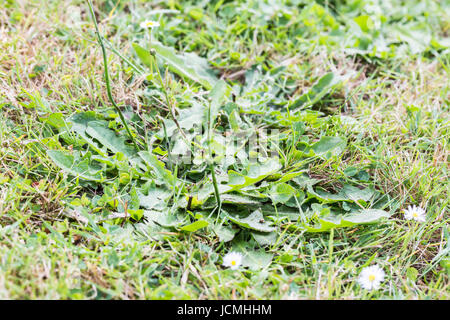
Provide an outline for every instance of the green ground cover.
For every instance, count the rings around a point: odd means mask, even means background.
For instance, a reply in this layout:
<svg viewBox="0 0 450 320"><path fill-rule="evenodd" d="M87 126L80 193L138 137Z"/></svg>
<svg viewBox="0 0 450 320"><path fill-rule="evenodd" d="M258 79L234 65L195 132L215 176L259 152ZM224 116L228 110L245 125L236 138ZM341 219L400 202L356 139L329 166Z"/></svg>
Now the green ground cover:
<svg viewBox="0 0 450 320"><path fill-rule="evenodd" d="M276 1L94 1L93 10L106 55L109 79L105 79L103 56L87 1L0 0L0 299L448 299L450 266L448 201L450 18L450 1ZM379 265L386 275L377 291L363 289L357 279L365 267ZM411 204L426 209L425 222L405 219L405 211ZM225 254L239 251L244 257L238 269L223 266ZM143 26L146 21L158 22L152 27Z"/></svg>

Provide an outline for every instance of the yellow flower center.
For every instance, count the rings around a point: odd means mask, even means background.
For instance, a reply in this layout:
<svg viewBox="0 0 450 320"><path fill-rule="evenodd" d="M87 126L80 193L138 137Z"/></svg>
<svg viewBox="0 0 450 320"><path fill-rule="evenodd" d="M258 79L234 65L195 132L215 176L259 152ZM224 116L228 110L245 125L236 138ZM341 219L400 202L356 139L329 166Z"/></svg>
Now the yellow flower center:
<svg viewBox="0 0 450 320"><path fill-rule="evenodd" d="M376 278L375 275L371 274L371 276L370 274L368 278L369 280L369 281L373 282L375 279Z"/></svg>
<svg viewBox="0 0 450 320"><path fill-rule="evenodd" d="M147 21L143 24L146 26L144 27L151 28L155 27L159 25L157 22L153 21Z"/></svg>
<svg viewBox="0 0 450 320"><path fill-rule="evenodd" d="M418 213L417 212L413 212L412 216L415 218L419 217L418 216Z"/></svg>
<svg viewBox="0 0 450 320"><path fill-rule="evenodd" d="M232 260L231 263L231 265L235 266L236 265L236 261L234 260Z"/></svg>

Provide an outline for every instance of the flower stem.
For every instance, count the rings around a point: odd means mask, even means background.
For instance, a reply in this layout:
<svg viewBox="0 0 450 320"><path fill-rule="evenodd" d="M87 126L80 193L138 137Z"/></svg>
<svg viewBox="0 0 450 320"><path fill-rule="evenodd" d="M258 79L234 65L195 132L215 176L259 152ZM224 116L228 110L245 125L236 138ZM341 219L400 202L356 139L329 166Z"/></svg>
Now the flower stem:
<svg viewBox="0 0 450 320"><path fill-rule="evenodd" d="M208 153L207 158L208 156L209 165L212 177L215 194L216 199L219 209L218 213L220 214L221 210L221 205L222 205L219 192L217 181L214 168L214 162L212 158L211 145L212 126L211 111L211 101L208 101L208 121L207 119L208 127L208 132L207 130L208 138Z"/></svg>
<svg viewBox="0 0 450 320"><path fill-rule="evenodd" d="M107 90L108 97L110 101L114 107L117 111L126 130L136 150L136 151L140 151L133 136L122 112L114 100L111 92L109 75L108 68L106 52L99 30L93 7L91 0L88 0L90 11L95 27L98 40L102 50L104 65L104 73Z"/></svg>

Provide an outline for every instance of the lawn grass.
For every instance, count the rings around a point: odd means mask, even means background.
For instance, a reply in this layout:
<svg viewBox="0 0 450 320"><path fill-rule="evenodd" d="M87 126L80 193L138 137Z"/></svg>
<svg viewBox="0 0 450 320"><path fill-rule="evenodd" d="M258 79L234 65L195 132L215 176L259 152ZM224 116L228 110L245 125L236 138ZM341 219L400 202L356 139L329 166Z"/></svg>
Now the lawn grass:
<svg viewBox="0 0 450 320"><path fill-rule="evenodd" d="M346 137L348 146L342 154L324 161L312 161L303 168L328 191L336 191L345 183L360 181L350 171L366 171L370 176L367 184L386 194L388 201L383 208L391 217L375 224L338 228L328 232L312 233L294 227L285 220L278 220L276 240L264 246L258 245L248 233L242 232L231 242L223 242L212 232L183 232L179 230L158 230L158 236L145 234L134 222L118 219L103 221L96 220L106 209L96 210L93 201L105 191L63 172L48 155L48 149L70 150L46 122L53 113L69 117L77 112L91 110L105 114L113 113L107 94L100 49L96 40L87 2L8 0L0 4L0 299L449 299L449 202L448 192L450 52L448 48L449 3L437 1L387 2L358 1L337 2L274 1L269 4L256 1L172 2L168 4L137 1L94 1L101 31L116 50L145 71L141 74L110 50L108 60L113 96L122 108L131 107L143 120L146 134L160 129L156 113L171 118L165 98L148 93L146 71L130 44L137 43L146 48L150 37L138 24L143 20L160 18L160 28L153 29L151 37L178 51L194 52L205 59L230 83L248 82L246 72L254 67L266 72L280 66L286 67L254 89L254 96L237 97L237 103L262 111L263 103L256 99L260 90L281 89L274 102L296 98L329 72L347 79L340 86L307 108L308 112L300 117L307 127L305 134L312 142L324 136ZM367 15L387 29L382 32L391 33L398 26L419 32L385 48L379 42L375 54L354 45L356 38L374 42L383 40L366 22L358 29L350 20ZM242 268L236 271L221 267L222 257L232 249L241 250L243 245L271 257L270 263L261 268ZM172 78L167 90L171 99L186 108L192 96L201 96L205 91L189 81ZM379 290L363 290L356 280L363 267L378 263L387 275ZM413 204L426 208L427 222L419 223L405 220L402 210ZM281 152L293 165L298 159L287 146ZM118 183L117 197L126 199L129 191ZM249 115L261 128L271 121L270 117L257 120ZM83 208L93 219L78 215L74 207ZM151 14L151 10L169 10L160 16Z"/></svg>

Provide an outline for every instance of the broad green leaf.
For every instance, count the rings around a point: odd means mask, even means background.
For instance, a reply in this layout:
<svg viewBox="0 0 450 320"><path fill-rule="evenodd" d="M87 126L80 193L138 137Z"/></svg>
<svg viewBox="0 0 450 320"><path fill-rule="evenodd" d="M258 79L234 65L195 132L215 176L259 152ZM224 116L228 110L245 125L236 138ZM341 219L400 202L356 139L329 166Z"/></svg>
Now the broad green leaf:
<svg viewBox="0 0 450 320"><path fill-rule="evenodd" d="M249 267L252 270L258 270L266 268L271 264L273 258L273 254L267 253L261 250L262 251L247 251L244 256L243 263L242 261L243 266Z"/></svg>
<svg viewBox="0 0 450 320"><path fill-rule="evenodd" d="M156 176L164 182L167 186L172 187L173 187L174 183L175 183L175 179L171 172L165 168L164 163L158 160L156 156L152 154L147 151L141 151L140 153L139 151L139 156L143 159L145 163L153 169Z"/></svg>
<svg viewBox="0 0 450 320"><path fill-rule="evenodd" d="M311 187L313 186L307 186L307 192L309 196L309 198L315 198L319 200L323 203L330 203L342 201L349 201L348 197L344 194L338 193L339 194L334 194L318 190L316 191Z"/></svg>
<svg viewBox="0 0 450 320"><path fill-rule="evenodd" d="M416 268L412 267L408 267L410 268L407 268L406 273L407 278L414 282L416 281L419 274L419 272Z"/></svg>
<svg viewBox="0 0 450 320"><path fill-rule="evenodd" d="M331 215L323 218L319 218L319 222L316 226L312 226L304 225L305 229L309 232L322 232L327 231L333 228L351 227L356 225L365 224L370 224L378 222L381 220L390 216L386 211L375 209L366 209L359 212L347 215L341 217L336 215Z"/></svg>
<svg viewBox="0 0 450 320"><path fill-rule="evenodd" d="M245 205L248 206L258 206L262 203L261 202L256 200L256 199L248 196L233 194L222 194L220 197L223 204ZM214 195L214 189L212 185L211 186L210 191L210 195L207 201L203 204L203 208L211 207L215 207L217 205L216 202Z"/></svg>
<svg viewBox="0 0 450 320"><path fill-rule="evenodd" d="M356 175L359 171L359 169L355 167L351 166L349 167L348 167L344 170L344 174L348 177L351 177Z"/></svg>
<svg viewBox="0 0 450 320"><path fill-rule="evenodd" d="M363 32L367 32L371 31L374 27L374 25L373 21L370 16L366 15L362 15L353 19L358 25Z"/></svg>
<svg viewBox="0 0 450 320"><path fill-rule="evenodd" d="M227 242L232 241L235 235L238 230L233 229L231 226L218 225L214 225L212 228L213 230L219 238L219 241Z"/></svg>
<svg viewBox="0 0 450 320"><path fill-rule="evenodd" d="M330 203L342 201L355 201L353 202L362 201L367 202L375 196L376 192L374 189L370 188L360 189L356 187L347 184L338 192L340 193L334 194L330 193L317 189L314 191L312 187L308 185L308 194L313 197L317 198L319 200L323 201L323 203Z"/></svg>
<svg viewBox="0 0 450 320"><path fill-rule="evenodd" d="M318 142L314 143L311 147L315 154L326 159L330 159L332 156L336 156L340 154L344 151L346 146L346 142L343 138L339 137L335 137L323 136Z"/></svg>
<svg viewBox="0 0 450 320"><path fill-rule="evenodd" d="M139 209L128 209L128 211L127 211L134 220L138 221L143 217L144 211L145 210Z"/></svg>
<svg viewBox="0 0 450 320"><path fill-rule="evenodd" d="M271 217L273 219L287 218L290 221L297 221L301 215L298 209L294 209L289 207L284 206L280 206L275 210L273 206L274 205L264 205L261 209L263 213L263 215Z"/></svg>
<svg viewBox="0 0 450 320"><path fill-rule="evenodd" d="M241 189L254 184L262 180L268 176L276 172L281 169L281 165L278 159L270 159L263 164L250 164L247 174L243 174L236 172L232 170L229 171L229 181L227 185L228 187L225 192L229 192Z"/></svg>
<svg viewBox="0 0 450 320"><path fill-rule="evenodd" d="M254 206L260 204L260 202L251 197L242 195L232 194L224 194L222 195L221 196L221 201L224 203L236 204L243 205L250 205Z"/></svg>
<svg viewBox="0 0 450 320"><path fill-rule="evenodd" d="M299 187L303 189L309 186L312 186L316 184L322 180L311 178L305 173L306 174L299 175L299 176L292 179Z"/></svg>
<svg viewBox="0 0 450 320"><path fill-rule="evenodd" d="M297 121L291 126L293 127L293 131L295 139L293 140L296 140L305 132L306 128L306 126L304 122L302 121Z"/></svg>
<svg viewBox="0 0 450 320"><path fill-rule="evenodd" d="M307 170L301 170L303 171L292 172L286 173L281 175L280 179L276 181L278 183L282 183L291 180L296 177L302 175Z"/></svg>
<svg viewBox="0 0 450 320"><path fill-rule="evenodd" d="M77 159L72 155L62 151L56 150L48 150L47 153L52 160L57 165L66 172L76 177L82 178L86 180L100 182L104 180L101 174L101 168L91 166L87 157L83 159Z"/></svg>
<svg viewBox="0 0 450 320"><path fill-rule="evenodd" d="M366 209L354 214L348 215L342 218L342 223L348 223L350 227L351 226L355 224L368 224L376 222L380 220L381 219L390 217L389 213L383 210L375 209Z"/></svg>
<svg viewBox="0 0 450 320"><path fill-rule="evenodd" d="M87 125L86 132L87 134L98 141L104 146L113 152L116 153L120 152L130 158L134 156L136 153L133 147L126 145L124 137L117 136L114 130L108 128L106 123L103 121L92 121Z"/></svg>
<svg viewBox="0 0 450 320"><path fill-rule="evenodd" d="M198 220L188 225L182 227L179 229L185 231L190 232L194 232L209 225L208 221L204 220Z"/></svg>
<svg viewBox="0 0 450 320"><path fill-rule="evenodd" d="M210 112L209 123L213 124L219 112L219 109L228 93L230 91L228 86L226 82L222 80L219 80L214 86L209 94L210 99L211 97L210 106ZM206 117L204 118L208 120L208 116L204 116ZM204 109L208 110L208 108Z"/></svg>
<svg viewBox="0 0 450 320"><path fill-rule="evenodd" d="M123 166L123 161L127 161L133 164L135 169L138 170L137 168L146 169L146 167L138 157L134 148L126 143L126 137L115 134L117 133L112 129L108 128L108 121L98 120L98 116L94 112L77 113L69 119L72 126L72 130L80 136L84 142L88 143L91 148L99 154L93 156L97 161L105 163L112 167L117 166ZM116 154L112 157L108 154L108 150ZM127 163L125 167L129 167ZM124 155L124 157L119 155Z"/></svg>
<svg viewBox="0 0 450 320"><path fill-rule="evenodd" d="M177 116L177 120L181 128L185 130L185 133L196 127L200 127L205 121L205 106L197 102L193 102L192 107L178 110L179 115ZM177 125L175 123L172 119L163 119L166 127L167 135L170 137L175 134L179 134ZM156 136L160 139L164 138L164 132L162 128L161 130L157 132Z"/></svg>
<svg viewBox="0 0 450 320"><path fill-rule="evenodd" d="M203 12L204 11L200 8L192 8L188 11L188 15L194 19L198 21L202 19L204 15Z"/></svg>
<svg viewBox="0 0 450 320"><path fill-rule="evenodd" d="M274 185L270 188L269 195L272 200L273 204L283 203L284 204L293 196L298 192L291 186L286 183L279 183Z"/></svg>
<svg viewBox="0 0 450 320"><path fill-rule="evenodd" d="M238 132L240 129L242 125L242 121L239 115L239 111L235 110L234 110L230 113L229 118L229 120L231 128L233 131Z"/></svg>
<svg viewBox="0 0 450 320"><path fill-rule="evenodd" d="M152 63L153 59L152 55L151 55L149 50L145 49L138 45L134 43L132 45L137 55L141 61L144 65L150 68L152 67Z"/></svg>
<svg viewBox="0 0 450 320"><path fill-rule="evenodd" d="M346 184L341 191L342 192L351 200L356 202L361 200L365 202L368 202L376 193L375 189L369 188L361 189L357 187Z"/></svg>
<svg viewBox="0 0 450 320"><path fill-rule="evenodd" d="M167 200L171 197L172 193L168 190L154 186L152 186L148 191L147 196L138 191L137 192L141 206L147 209L151 209L162 210L167 207Z"/></svg>
<svg viewBox="0 0 450 320"><path fill-rule="evenodd" d="M47 118L40 118L41 121L44 121L49 124L58 129L64 128L66 127L66 123L64 117L62 113L58 112L59 113L54 113L50 114Z"/></svg>
<svg viewBox="0 0 450 320"><path fill-rule="evenodd" d="M167 62L170 70L181 77L186 78L199 83L209 90L214 86L217 81L217 78L212 70L209 66L207 61L193 53L177 54L174 49L163 45L158 42L152 42L149 47L155 49L157 58L164 63ZM132 44L138 56L145 65L150 66L151 60L152 58L150 52L136 44Z"/></svg>
<svg viewBox="0 0 450 320"><path fill-rule="evenodd" d="M162 226L151 220L144 223L136 223L133 225L135 229L134 234L138 237L137 239L144 241L150 239L154 241L164 241L164 239L171 236L165 234L172 229Z"/></svg>
<svg viewBox="0 0 450 320"><path fill-rule="evenodd" d="M262 232L271 232L277 229L275 228L270 226L270 222L265 221L262 213L260 209L259 209L257 210L256 210L245 218L240 218L229 215L228 218L233 222L245 228L246 228Z"/></svg>
<svg viewBox="0 0 450 320"><path fill-rule="evenodd" d="M179 227L185 223L186 217L179 214L172 214L166 211L167 212L161 212L153 210L144 210L144 216L148 219L164 227Z"/></svg>
<svg viewBox="0 0 450 320"><path fill-rule="evenodd" d="M87 111L89 112L77 113L69 118L69 121L72 126L71 130L78 134L82 139L82 144L88 143L90 147L102 156L107 157L107 152L106 148L102 148L103 146L98 143L94 141L94 139L87 135L86 131L88 127L90 122L98 121L98 117L93 111Z"/></svg>
<svg viewBox="0 0 450 320"><path fill-rule="evenodd" d="M275 232L271 232L267 233L263 232L252 231L251 233L253 237L259 245L263 246L266 245L274 245L276 242L278 238L278 234Z"/></svg>

